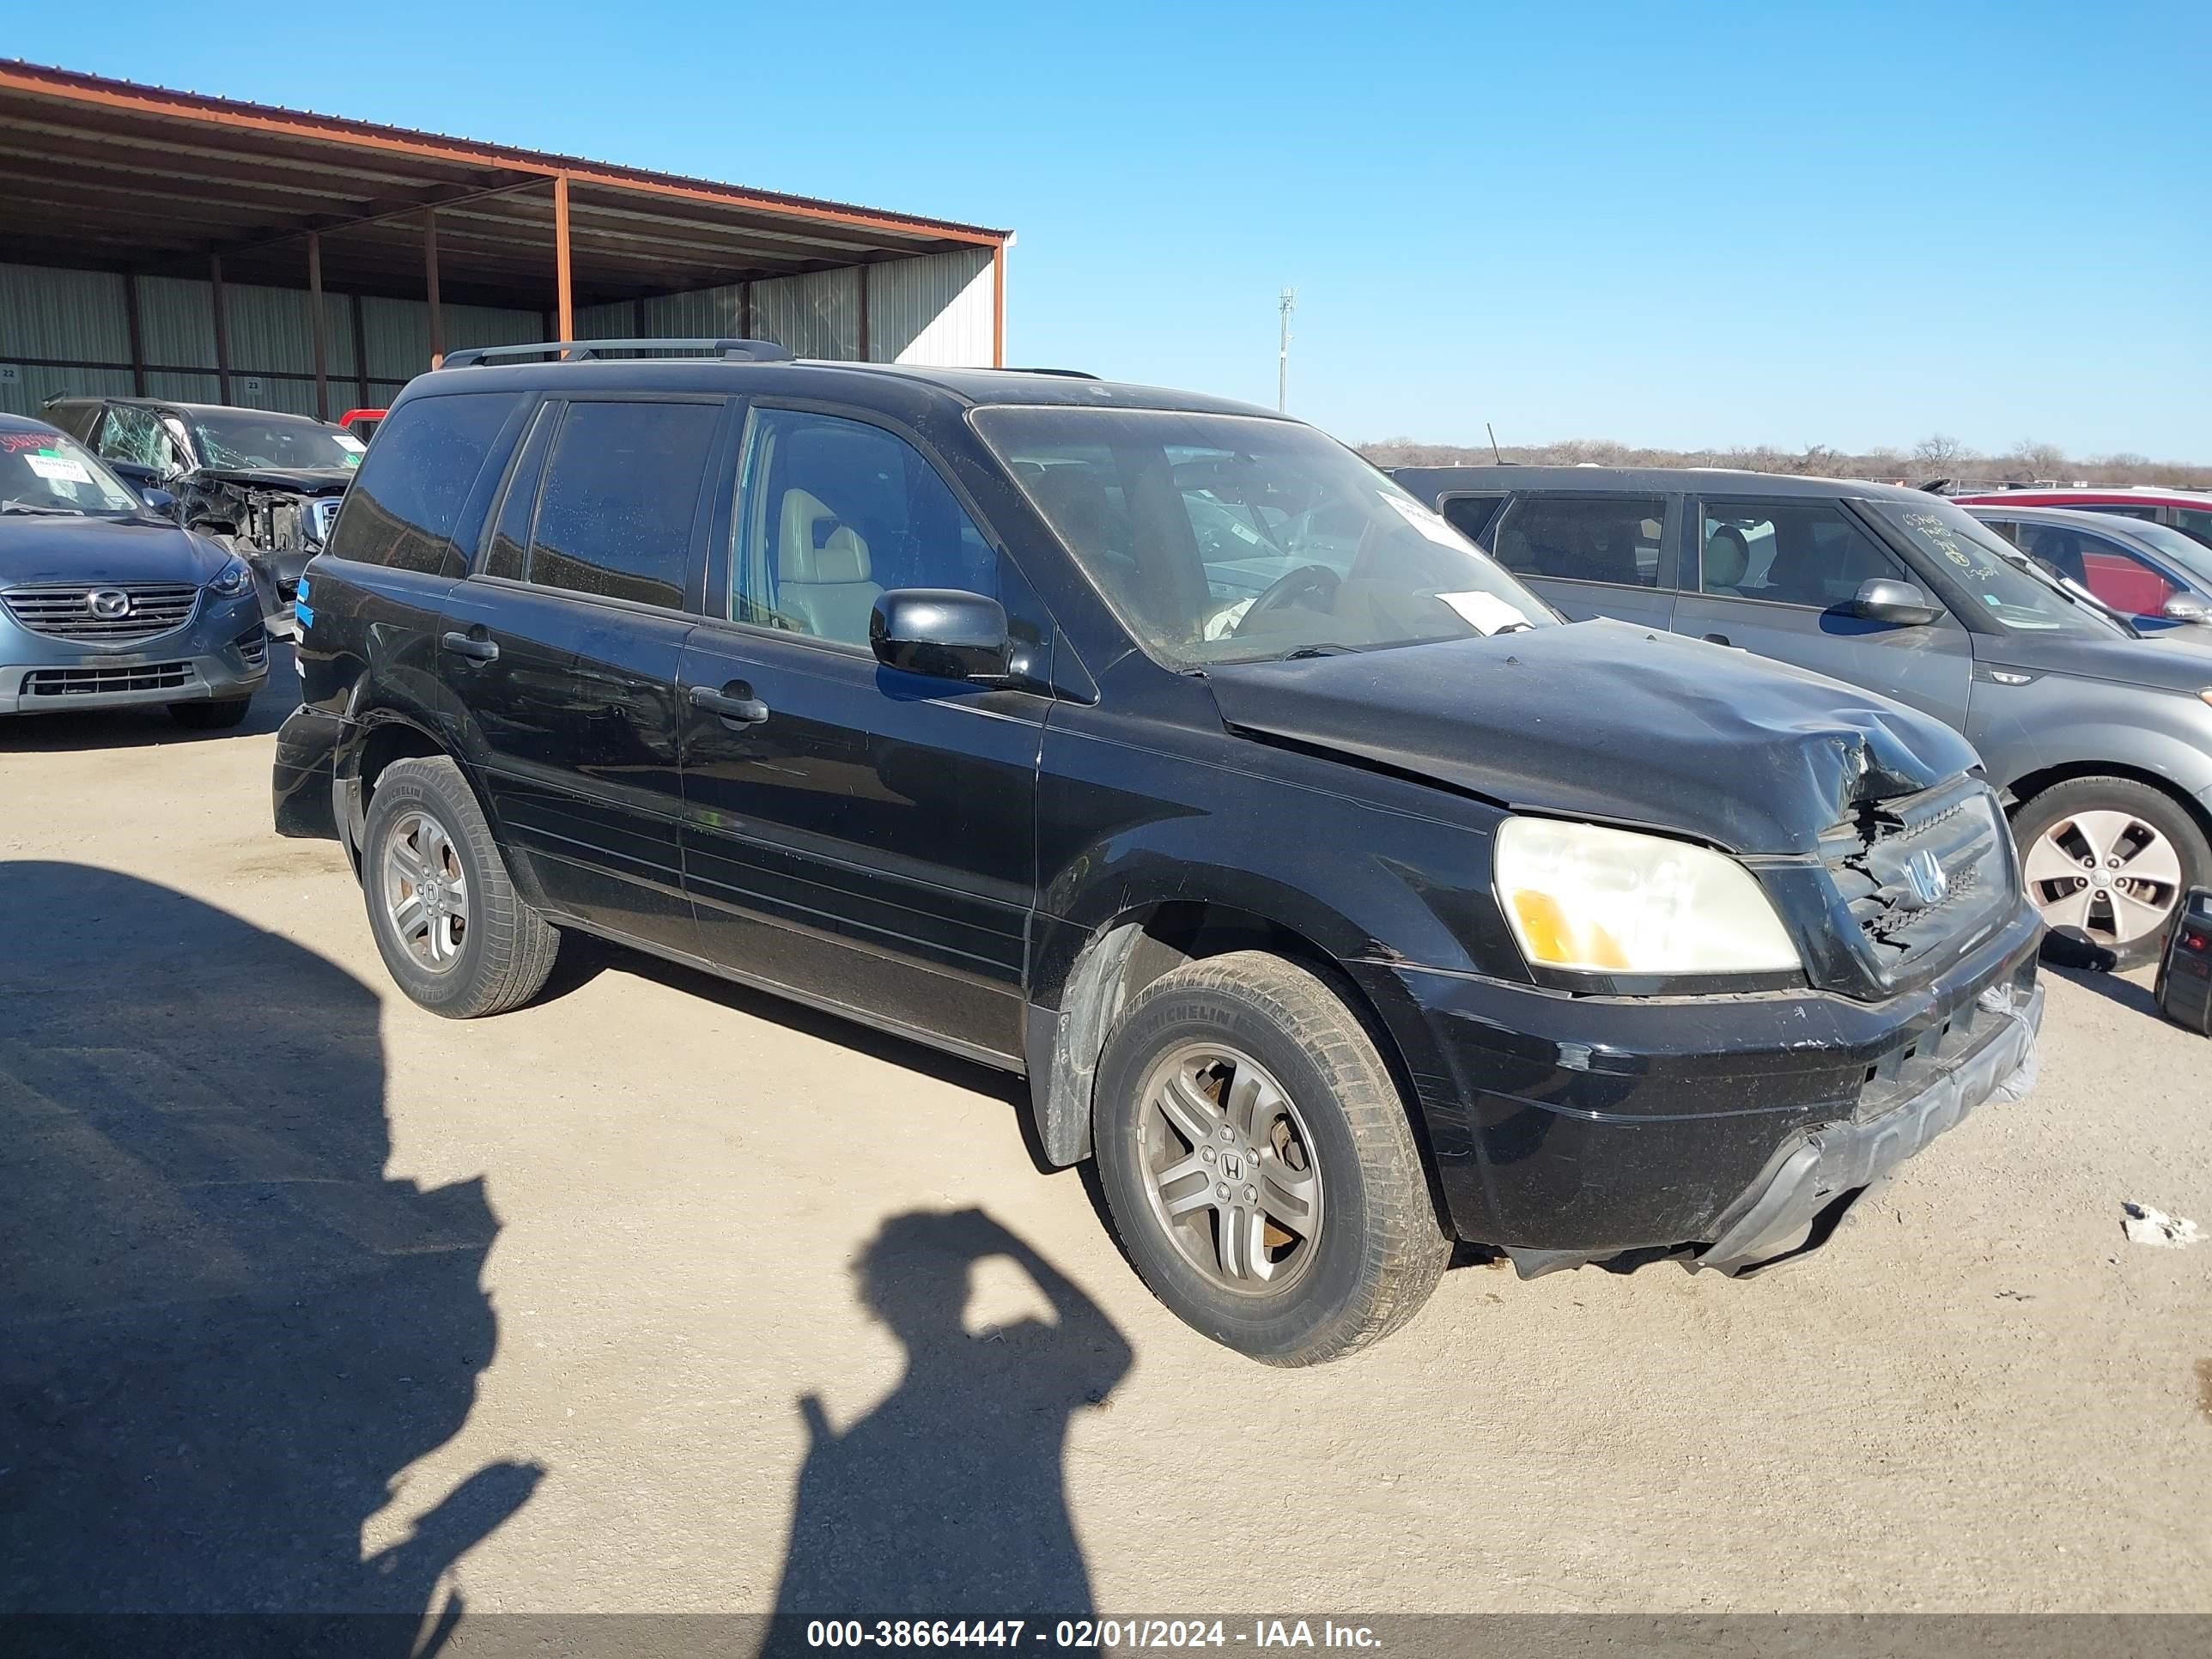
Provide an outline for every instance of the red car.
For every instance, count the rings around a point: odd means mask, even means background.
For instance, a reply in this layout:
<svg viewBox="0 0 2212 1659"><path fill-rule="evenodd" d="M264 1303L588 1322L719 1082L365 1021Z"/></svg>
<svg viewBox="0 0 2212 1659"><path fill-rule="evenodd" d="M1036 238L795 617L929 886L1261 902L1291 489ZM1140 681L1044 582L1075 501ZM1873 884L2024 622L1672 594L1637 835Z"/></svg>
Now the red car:
<svg viewBox="0 0 2212 1659"><path fill-rule="evenodd" d="M2212 547L2212 492L2149 486L2032 487L1954 495L1950 499L1966 506L2051 507L2131 517L2171 526Z"/></svg>

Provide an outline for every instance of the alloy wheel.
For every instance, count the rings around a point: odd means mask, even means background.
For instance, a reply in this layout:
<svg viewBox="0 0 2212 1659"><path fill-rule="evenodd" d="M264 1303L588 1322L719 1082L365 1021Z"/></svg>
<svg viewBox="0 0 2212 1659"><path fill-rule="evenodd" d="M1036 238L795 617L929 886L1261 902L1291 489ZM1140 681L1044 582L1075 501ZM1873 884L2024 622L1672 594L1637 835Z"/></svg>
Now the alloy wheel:
<svg viewBox="0 0 2212 1659"><path fill-rule="evenodd" d="M1323 1186L1308 1128L1289 1094L1257 1060L1235 1048L1211 1042L1183 1045L1164 1058L1149 1073L1137 1122L1139 1165L1153 1214L1184 1258L1216 1286L1243 1294L1279 1292L1303 1277L1315 1260L1323 1220Z"/></svg>
<svg viewBox="0 0 2212 1659"><path fill-rule="evenodd" d="M2049 826L2029 848L2024 863L2024 878L2046 926L2111 949L2130 945L2163 928L2180 895L2182 874L2179 855L2170 840L2146 820L2124 810L2099 809L2076 812Z"/></svg>
<svg viewBox="0 0 2212 1659"><path fill-rule="evenodd" d="M433 972L448 972L459 960L471 919L465 869L450 836L434 818L420 811L410 811L396 821L386 841L383 863L383 902L395 935L419 965Z"/></svg>

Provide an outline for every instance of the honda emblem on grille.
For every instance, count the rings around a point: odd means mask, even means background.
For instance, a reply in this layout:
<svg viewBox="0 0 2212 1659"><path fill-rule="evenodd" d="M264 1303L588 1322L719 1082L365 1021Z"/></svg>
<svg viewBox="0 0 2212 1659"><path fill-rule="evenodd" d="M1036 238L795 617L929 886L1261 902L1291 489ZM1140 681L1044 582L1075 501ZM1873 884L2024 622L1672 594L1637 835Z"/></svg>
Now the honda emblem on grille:
<svg viewBox="0 0 2212 1659"><path fill-rule="evenodd" d="M1917 902L1914 908L1927 908L1942 903L1949 892L1949 878L1934 853L1924 849L1912 854L1905 866L1905 880Z"/></svg>
<svg viewBox="0 0 2212 1659"><path fill-rule="evenodd" d="M130 595L122 590L113 589L94 590L87 595L85 601L86 609L91 617L102 620L118 620L130 616L132 604Z"/></svg>

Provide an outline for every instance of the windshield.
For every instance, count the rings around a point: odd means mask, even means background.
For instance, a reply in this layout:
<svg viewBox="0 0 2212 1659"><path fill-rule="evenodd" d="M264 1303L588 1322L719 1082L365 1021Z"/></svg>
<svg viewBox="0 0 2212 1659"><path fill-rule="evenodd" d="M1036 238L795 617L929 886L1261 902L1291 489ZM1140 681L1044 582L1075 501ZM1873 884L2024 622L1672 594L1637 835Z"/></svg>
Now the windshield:
<svg viewBox="0 0 2212 1659"><path fill-rule="evenodd" d="M81 515L115 515L138 513L143 509L137 495L88 450L58 430L0 431L0 501L8 511Z"/></svg>
<svg viewBox="0 0 2212 1659"><path fill-rule="evenodd" d="M356 467L366 446L350 434L308 419L276 416L260 416L243 412L186 412L204 465L217 469L328 469Z"/></svg>
<svg viewBox="0 0 2212 1659"><path fill-rule="evenodd" d="M2009 630L2033 632L2083 632L2106 635L2124 631L2087 605L2036 576L2027 566L2025 555L1960 507L1932 497L1924 504L1878 501L1866 503L1878 515L1905 535L1925 555L1939 562L1942 569L1978 604L1985 616Z"/></svg>
<svg viewBox="0 0 2212 1659"><path fill-rule="evenodd" d="M1150 655L1177 668L1472 637L1557 622L1543 603L1435 514L1348 450L1309 426L1261 417L1086 408L1002 407L977 410L973 422Z"/></svg>

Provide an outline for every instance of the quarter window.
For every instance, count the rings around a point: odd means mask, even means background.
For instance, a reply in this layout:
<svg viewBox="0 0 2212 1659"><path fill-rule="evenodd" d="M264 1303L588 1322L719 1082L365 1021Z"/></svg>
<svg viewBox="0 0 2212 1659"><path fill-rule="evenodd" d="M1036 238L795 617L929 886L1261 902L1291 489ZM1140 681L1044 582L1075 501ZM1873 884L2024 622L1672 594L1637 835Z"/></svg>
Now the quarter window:
<svg viewBox="0 0 2212 1659"><path fill-rule="evenodd" d="M1491 544L1498 561L1517 574L1535 577L1656 587L1665 507L1663 498L1625 496L1599 497L1520 497L1500 518Z"/></svg>
<svg viewBox="0 0 2212 1659"><path fill-rule="evenodd" d="M461 562L449 549L457 521L494 442L520 394L506 392L473 392L415 398L404 404L387 420L374 456L365 460L349 489L328 550L332 557L428 573L463 574Z"/></svg>
<svg viewBox="0 0 2212 1659"><path fill-rule="evenodd" d="M534 583L597 597L680 609L683 602L695 520L722 408L719 404L592 401L570 404L553 443L529 549L527 578Z"/></svg>
<svg viewBox="0 0 2212 1659"><path fill-rule="evenodd" d="M1848 603L1866 580L1879 578L1911 579L1897 562L1838 507L1825 501L1780 503L1707 503L1700 517L1701 591L1711 596L1759 599L1826 609Z"/></svg>
<svg viewBox="0 0 2212 1659"><path fill-rule="evenodd" d="M1452 526L1470 541L1486 547L1484 536L1506 497L1502 495L1457 496L1441 502L1437 510Z"/></svg>
<svg viewBox="0 0 2212 1659"><path fill-rule="evenodd" d="M561 410L557 405L541 408L521 448L495 519L484 574L523 580L527 575L527 557L545 455L552 430L559 423Z"/></svg>
<svg viewBox="0 0 2212 1659"><path fill-rule="evenodd" d="M887 588L953 588L1000 598L997 555L940 476L911 445L887 430L859 421L764 408L755 413L747 447L728 611L732 619L865 647L875 601Z"/></svg>

